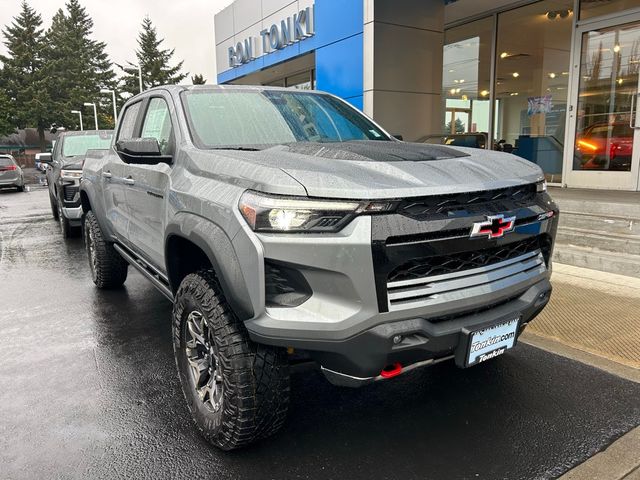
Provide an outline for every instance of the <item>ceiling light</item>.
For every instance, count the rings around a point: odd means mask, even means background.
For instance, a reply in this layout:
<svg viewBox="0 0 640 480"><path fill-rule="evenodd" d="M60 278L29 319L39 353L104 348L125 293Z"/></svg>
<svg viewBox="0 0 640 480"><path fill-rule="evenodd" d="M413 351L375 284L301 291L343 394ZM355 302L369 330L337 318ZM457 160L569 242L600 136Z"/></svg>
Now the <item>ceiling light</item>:
<svg viewBox="0 0 640 480"><path fill-rule="evenodd" d="M617 83L621 85L623 83L623 79L621 78L620 77L617 81Z"/></svg>
<svg viewBox="0 0 640 480"><path fill-rule="evenodd" d="M563 75L565 76L569 74L569 72L562 72L562 76Z"/></svg>
<svg viewBox="0 0 640 480"><path fill-rule="evenodd" d="M512 92L511 94L510 92L510 96L518 96L518 92Z"/></svg>
<svg viewBox="0 0 640 480"><path fill-rule="evenodd" d="M456 93L460 93L462 91L460 90L462 89L459 88L455 89L455 91Z"/></svg>
<svg viewBox="0 0 640 480"><path fill-rule="evenodd" d="M466 81L464 79L460 79L459 82L459 83L463 83Z"/></svg>
<svg viewBox="0 0 640 480"><path fill-rule="evenodd" d="M620 52L621 49L620 45L616 44L613 48L613 51L616 53Z"/></svg>
<svg viewBox="0 0 640 480"><path fill-rule="evenodd" d="M450 68L449 73L452 73L456 70L451 69Z"/></svg>
<svg viewBox="0 0 640 480"><path fill-rule="evenodd" d="M465 94L466 95L462 95L461 99L464 101L467 101L468 100L468 96Z"/></svg>
<svg viewBox="0 0 640 480"><path fill-rule="evenodd" d="M512 75L514 78L518 78L519 77L519 73L517 72L513 72Z"/></svg>
<svg viewBox="0 0 640 480"><path fill-rule="evenodd" d="M456 93L456 89L454 88L453 87L450 91L450 95L451 93L452 95Z"/></svg>
<svg viewBox="0 0 640 480"><path fill-rule="evenodd" d="M481 96L485 97L489 95L489 91L487 90L482 90L480 93Z"/></svg>
<svg viewBox="0 0 640 480"><path fill-rule="evenodd" d="M503 59L509 56L510 55L506 52L502 52L500 55L500 58Z"/></svg>
<svg viewBox="0 0 640 480"><path fill-rule="evenodd" d="M552 72L548 74L549 78L553 79L556 78L556 74L553 72Z"/></svg>

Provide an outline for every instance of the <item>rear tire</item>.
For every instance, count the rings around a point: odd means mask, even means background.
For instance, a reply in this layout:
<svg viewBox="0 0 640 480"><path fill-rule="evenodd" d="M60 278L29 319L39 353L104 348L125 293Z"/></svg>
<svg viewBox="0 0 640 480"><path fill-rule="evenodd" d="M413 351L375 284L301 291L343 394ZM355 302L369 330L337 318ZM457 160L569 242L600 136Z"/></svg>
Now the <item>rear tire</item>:
<svg viewBox="0 0 640 480"><path fill-rule="evenodd" d="M285 421L289 402L289 366L284 349L255 344L251 341L244 325L235 315L227 303L213 271L203 270L184 278L176 295L173 312L173 344L179 376L188 407L197 426L206 439L223 450L233 450L250 444L255 441L272 435L279 430Z"/></svg>
<svg viewBox="0 0 640 480"><path fill-rule="evenodd" d="M106 241L103 236L98 221L91 210L86 215L84 223L85 242L87 250L93 281L98 288L105 289L116 288L122 286L126 280L128 271L128 264L118 253L114 248L112 243Z"/></svg>

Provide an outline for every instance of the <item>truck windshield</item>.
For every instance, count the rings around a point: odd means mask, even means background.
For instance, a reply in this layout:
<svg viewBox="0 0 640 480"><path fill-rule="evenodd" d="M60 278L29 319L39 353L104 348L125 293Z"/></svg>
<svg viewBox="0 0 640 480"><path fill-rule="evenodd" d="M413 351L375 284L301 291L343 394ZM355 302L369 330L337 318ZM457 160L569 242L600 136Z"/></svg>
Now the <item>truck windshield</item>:
<svg viewBox="0 0 640 480"><path fill-rule="evenodd" d="M65 157L72 157L85 155L88 149L107 149L111 146L112 132L101 132L96 134L76 135L65 136L62 147L62 155Z"/></svg>
<svg viewBox="0 0 640 480"><path fill-rule="evenodd" d="M183 100L193 141L199 148L254 147L301 142L341 142L359 140L391 140L388 136L358 111L329 95L294 91L270 90L197 90L183 93Z"/></svg>

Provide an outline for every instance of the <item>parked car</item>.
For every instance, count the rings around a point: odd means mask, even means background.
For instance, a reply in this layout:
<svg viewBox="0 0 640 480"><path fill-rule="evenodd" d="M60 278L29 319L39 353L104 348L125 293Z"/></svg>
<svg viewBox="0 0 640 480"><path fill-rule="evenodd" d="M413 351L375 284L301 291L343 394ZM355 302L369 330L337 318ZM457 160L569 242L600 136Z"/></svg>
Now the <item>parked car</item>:
<svg viewBox="0 0 640 480"><path fill-rule="evenodd" d="M452 146L467 147L485 149L487 144L487 133L462 133L460 134L434 134L425 136L416 141L417 143L438 144Z"/></svg>
<svg viewBox="0 0 640 480"><path fill-rule="evenodd" d="M87 151L93 149L106 149L110 147L113 134L112 130L87 130L83 131L66 131L60 134L51 154L41 154L40 162L51 167L46 169L46 174L52 215L60 224L63 237L67 238L80 231L82 209L80 204L79 185L82 172L82 167Z"/></svg>
<svg viewBox="0 0 640 480"><path fill-rule="evenodd" d="M633 146L633 129L628 122L617 122L612 124L602 123L596 123L586 128L576 141L576 153L575 160L577 169L592 170L630 171Z"/></svg>
<svg viewBox="0 0 640 480"><path fill-rule="evenodd" d="M43 152L45 153L36 153L35 156L34 160L35 168L40 171L42 172L46 172L48 166L48 162L42 162L41 159L44 158L50 158L51 153L47 152Z"/></svg>
<svg viewBox="0 0 640 480"><path fill-rule="evenodd" d="M15 188L19 191L24 191L24 175L21 167L16 162L13 156L9 155L0 155L0 188Z"/></svg>
<svg viewBox="0 0 640 480"><path fill-rule="evenodd" d="M173 303L172 337L179 376L189 410L202 434L220 449L234 449L273 434L284 423L289 399L289 360L292 355L317 361L329 382L354 387L387 380L419 367L450 360L463 369L502 355L549 301L551 256L557 224L557 208L546 191L543 173L537 165L506 153L398 141L343 100L321 92L224 85L153 88L126 101L111 150L87 155L80 187L87 250L93 279L98 288L120 287L126 279L129 264L138 270Z"/></svg>

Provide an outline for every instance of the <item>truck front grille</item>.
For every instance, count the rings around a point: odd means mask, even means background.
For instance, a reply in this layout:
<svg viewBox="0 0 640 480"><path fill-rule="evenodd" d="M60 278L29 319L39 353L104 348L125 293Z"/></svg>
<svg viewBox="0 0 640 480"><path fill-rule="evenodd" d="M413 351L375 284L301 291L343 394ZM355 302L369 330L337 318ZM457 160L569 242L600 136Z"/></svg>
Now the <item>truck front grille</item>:
<svg viewBox="0 0 640 480"><path fill-rule="evenodd" d="M75 198L79 191L79 187L74 185L67 185L63 186L63 192L64 200L67 202L72 202L76 199Z"/></svg>
<svg viewBox="0 0 640 480"><path fill-rule="evenodd" d="M446 215L450 212L464 210L473 212L486 210L489 203L498 211L516 208L530 204L536 196L536 184L527 184L525 185L475 192L470 192L450 194L410 199L401 203L398 208L398 213L416 219L424 219L428 217L436 217Z"/></svg>
<svg viewBox="0 0 640 480"><path fill-rule="evenodd" d="M542 252L549 249L542 243L546 244L540 236L536 236L519 241L491 248L467 251L444 255L413 259L394 269L388 276L388 282L398 282L429 277L454 274L459 272L486 267L508 260L520 257L532 252Z"/></svg>
<svg viewBox="0 0 640 480"><path fill-rule="evenodd" d="M411 307L437 305L488 293L525 282L542 274L547 270L550 248L548 237L543 235L491 248L411 260L395 269L388 275L387 288L388 307L390 311Z"/></svg>

